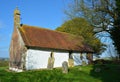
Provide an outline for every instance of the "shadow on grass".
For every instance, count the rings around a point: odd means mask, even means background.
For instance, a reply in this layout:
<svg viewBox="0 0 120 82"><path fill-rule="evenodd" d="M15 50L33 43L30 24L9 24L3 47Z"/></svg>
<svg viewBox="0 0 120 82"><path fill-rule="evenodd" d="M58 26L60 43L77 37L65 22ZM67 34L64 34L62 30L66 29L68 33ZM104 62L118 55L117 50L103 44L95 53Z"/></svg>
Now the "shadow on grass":
<svg viewBox="0 0 120 82"><path fill-rule="evenodd" d="M90 75L94 77L95 78L99 79L103 82L120 82L120 65L118 64L119 65L111 64L96 64L98 65L93 65L93 69L90 71Z"/></svg>

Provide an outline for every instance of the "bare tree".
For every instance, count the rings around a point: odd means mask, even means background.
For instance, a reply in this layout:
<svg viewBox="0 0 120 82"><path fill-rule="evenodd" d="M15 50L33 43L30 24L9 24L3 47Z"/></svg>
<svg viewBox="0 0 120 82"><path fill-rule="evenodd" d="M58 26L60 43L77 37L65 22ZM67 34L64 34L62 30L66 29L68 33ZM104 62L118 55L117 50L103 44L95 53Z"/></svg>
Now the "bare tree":
<svg viewBox="0 0 120 82"><path fill-rule="evenodd" d="M69 4L69 8L67 9L65 13L66 13L69 18L81 17L85 18L93 27L94 25L94 30L95 34L99 34L101 32L105 32L109 33L109 36L103 35L100 37L110 37L113 41L117 51L118 51L119 54L118 55L120 59L119 53L120 55L120 45L119 47L120 42L119 37L120 39L120 16L119 18L120 14L120 1L118 0L73 0L73 3L71 4Z"/></svg>

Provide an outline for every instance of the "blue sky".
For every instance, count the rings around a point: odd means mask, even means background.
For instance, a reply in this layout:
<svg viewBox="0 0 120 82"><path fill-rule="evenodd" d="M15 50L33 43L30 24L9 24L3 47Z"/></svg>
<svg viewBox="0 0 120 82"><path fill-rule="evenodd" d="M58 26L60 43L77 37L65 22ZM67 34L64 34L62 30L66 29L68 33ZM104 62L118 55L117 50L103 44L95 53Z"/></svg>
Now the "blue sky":
<svg viewBox="0 0 120 82"><path fill-rule="evenodd" d="M11 37L13 30L13 21L14 23L13 17L13 13L17 6L21 13L21 23L29 25L42 27L51 29L53 30L58 27L62 24L64 23L64 22L67 18L65 14L64 15L64 11L67 7L68 3L70 3L74 0L1 0L0 3L0 57L9 57L9 48ZM116 53L113 46L110 38L108 37L99 37L103 43L107 43L108 47L106 51L102 53L102 55L103 57L107 55L112 54L112 55ZM111 54L110 52L111 50Z"/></svg>
<svg viewBox="0 0 120 82"><path fill-rule="evenodd" d="M59 26L65 21L66 17L64 13L64 9L66 8L68 3L69 3L70 0L1 0L0 3L0 57L9 57L9 48L11 37L13 30L13 15L14 9L18 6L19 11L20 9L21 15L21 23L29 25L37 26L46 28L53 29L53 30Z"/></svg>

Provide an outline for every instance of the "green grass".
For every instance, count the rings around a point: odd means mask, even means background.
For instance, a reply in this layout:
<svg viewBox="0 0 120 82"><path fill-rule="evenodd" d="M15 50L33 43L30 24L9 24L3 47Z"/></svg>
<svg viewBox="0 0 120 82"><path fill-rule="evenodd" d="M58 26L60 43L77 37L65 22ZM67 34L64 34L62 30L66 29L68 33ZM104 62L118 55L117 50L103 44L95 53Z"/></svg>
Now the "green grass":
<svg viewBox="0 0 120 82"><path fill-rule="evenodd" d="M63 74L61 69L45 70L40 70L28 71L19 73L13 72L8 71L8 67L0 67L0 82L120 82L120 78L119 73L120 75L120 70L119 70L117 65L105 65L110 68L108 69L103 67L105 66L96 65L92 66L93 65L89 66L77 66L69 69L69 73L67 74ZM94 69L98 67L102 69L100 72L95 72Z"/></svg>

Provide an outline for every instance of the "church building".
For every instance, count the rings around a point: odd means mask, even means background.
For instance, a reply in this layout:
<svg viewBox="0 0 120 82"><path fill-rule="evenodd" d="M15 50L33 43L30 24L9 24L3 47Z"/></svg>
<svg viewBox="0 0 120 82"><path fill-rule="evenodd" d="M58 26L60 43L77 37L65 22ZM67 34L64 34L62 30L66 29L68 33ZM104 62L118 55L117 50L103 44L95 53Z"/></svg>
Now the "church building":
<svg viewBox="0 0 120 82"><path fill-rule="evenodd" d="M17 9L15 9L14 12L14 28L11 40L10 49L10 56L9 69L14 71L18 71L19 72L24 70L43 69L48 69L62 67L62 63L65 61L68 62L68 66L71 67L78 65L82 65L82 62L85 61L87 65L89 62L89 60L92 60L92 53L94 52L92 48L85 43L82 38L68 33L60 32L53 30L42 28L34 26L24 25L26 24L20 24L20 11Z"/></svg>

